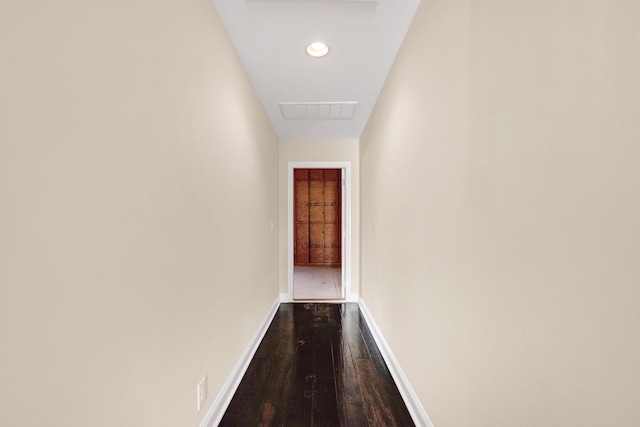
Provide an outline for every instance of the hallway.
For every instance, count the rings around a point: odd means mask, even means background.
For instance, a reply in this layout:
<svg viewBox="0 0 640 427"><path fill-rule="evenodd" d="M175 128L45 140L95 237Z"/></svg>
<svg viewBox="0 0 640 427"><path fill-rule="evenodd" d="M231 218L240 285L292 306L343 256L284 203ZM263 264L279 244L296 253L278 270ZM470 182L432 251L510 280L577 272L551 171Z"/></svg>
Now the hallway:
<svg viewBox="0 0 640 427"><path fill-rule="evenodd" d="M277 313L234 396L219 426L239 426L410 426L414 424L357 304L282 304Z"/></svg>
<svg viewBox="0 0 640 427"><path fill-rule="evenodd" d="M426 427L640 427L640 309L640 0L495 1L449 0L254 0L85 2L63 1L5 2L0 29L0 239L1 427L95 427L217 427L244 375L249 390L230 406L226 425L286 425L373 423L387 406L402 420L386 370L391 371L414 423ZM343 299L294 299L293 267L300 250L310 252L306 265L341 265ZM294 203L296 169L309 169L309 199ZM329 56L312 58L305 49L318 37L328 42ZM315 237L303 243L295 238L296 222ZM311 180L312 169L342 170L332 176ZM397 24L408 6L416 10L406 27ZM266 355L245 372L261 342ZM387 363L386 369L373 346L363 316ZM359 94L373 79L381 84L373 92ZM256 55L241 55L237 46L246 43ZM396 53L381 54L390 44L400 47ZM369 39L359 26L371 28L375 37ZM280 306L271 331L261 340Z"/></svg>

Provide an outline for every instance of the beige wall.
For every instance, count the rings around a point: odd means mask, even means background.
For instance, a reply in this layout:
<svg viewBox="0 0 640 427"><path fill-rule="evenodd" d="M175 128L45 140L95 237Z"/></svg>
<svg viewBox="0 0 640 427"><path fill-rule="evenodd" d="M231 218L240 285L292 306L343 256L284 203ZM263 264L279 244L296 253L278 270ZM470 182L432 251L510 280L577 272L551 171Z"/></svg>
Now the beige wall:
<svg viewBox="0 0 640 427"><path fill-rule="evenodd" d="M209 0L137 0L126 2L16 2L4 5L0 20L0 246L0 426L121 427L198 426L206 411L196 412L196 385L203 375L209 375L208 408L278 295L277 233L270 231L270 220L277 220L277 138L261 107Z"/></svg>
<svg viewBox="0 0 640 427"><path fill-rule="evenodd" d="M280 242L279 252L280 292L284 294L288 293L287 238L287 174L289 162L351 162L352 174L352 187L351 202L352 216L351 231L352 235L351 256L351 293L359 293L359 267L360 263L359 240L359 220L360 216L359 203L360 198L359 187L359 140L305 140L299 141L295 140L279 141L279 232Z"/></svg>
<svg viewBox="0 0 640 427"><path fill-rule="evenodd" d="M360 143L362 176L362 295L436 427L639 426L640 361L640 166L640 2L619 0L579 1L434 0L423 1Z"/></svg>

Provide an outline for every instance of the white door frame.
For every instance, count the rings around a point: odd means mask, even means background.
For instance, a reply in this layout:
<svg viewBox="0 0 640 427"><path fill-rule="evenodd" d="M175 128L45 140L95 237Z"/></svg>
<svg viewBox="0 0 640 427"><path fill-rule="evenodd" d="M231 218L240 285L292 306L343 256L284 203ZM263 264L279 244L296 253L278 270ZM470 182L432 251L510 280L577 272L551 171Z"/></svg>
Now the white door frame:
<svg viewBox="0 0 640 427"><path fill-rule="evenodd" d="M353 300L353 296L351 292L351 162L288 162L287 181L288 228L287 235L287 241L288 291L285 302L294 302L293 287L293 278L294 262L293 258L294 248L294 235L293 231L294 223L293 213L294 169L341 169L343 182L342 201L342 207L341 211L342 219L342 258L341 262L342 278L342 299L336 301L344 302ZM323 299L322 302L332 302ZM296 300L297 303L302 300Z"/></svg>

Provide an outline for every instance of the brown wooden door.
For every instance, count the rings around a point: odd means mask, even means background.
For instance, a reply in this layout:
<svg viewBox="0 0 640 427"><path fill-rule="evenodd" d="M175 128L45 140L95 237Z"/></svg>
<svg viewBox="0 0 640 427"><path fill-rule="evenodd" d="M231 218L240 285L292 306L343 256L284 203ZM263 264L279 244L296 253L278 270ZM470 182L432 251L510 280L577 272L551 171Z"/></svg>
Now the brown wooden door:
<svg viewBox="0 0 640 427"><path fill-rule="evenodd" d="M341 169L294 169L294 265L310 265L341 266Z"/></svg>

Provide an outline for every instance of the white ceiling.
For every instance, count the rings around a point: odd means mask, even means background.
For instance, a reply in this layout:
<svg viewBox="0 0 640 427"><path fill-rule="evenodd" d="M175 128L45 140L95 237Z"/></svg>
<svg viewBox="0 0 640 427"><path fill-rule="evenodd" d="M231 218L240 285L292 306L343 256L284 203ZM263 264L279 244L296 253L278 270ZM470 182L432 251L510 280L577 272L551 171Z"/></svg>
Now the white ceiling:
<svg viewBox="0 0 640 427"><path fill-rule="evenodd" d="M264 107L281 140L359 138L362 132L417 8L421 0L212 0ZM348 103L357 102L353 118L284 119L280 103L299 103L307 104ZM306 54L306 47L313 41L323 41L330 46L330 54L323 58L312 58Z"/></svg>

